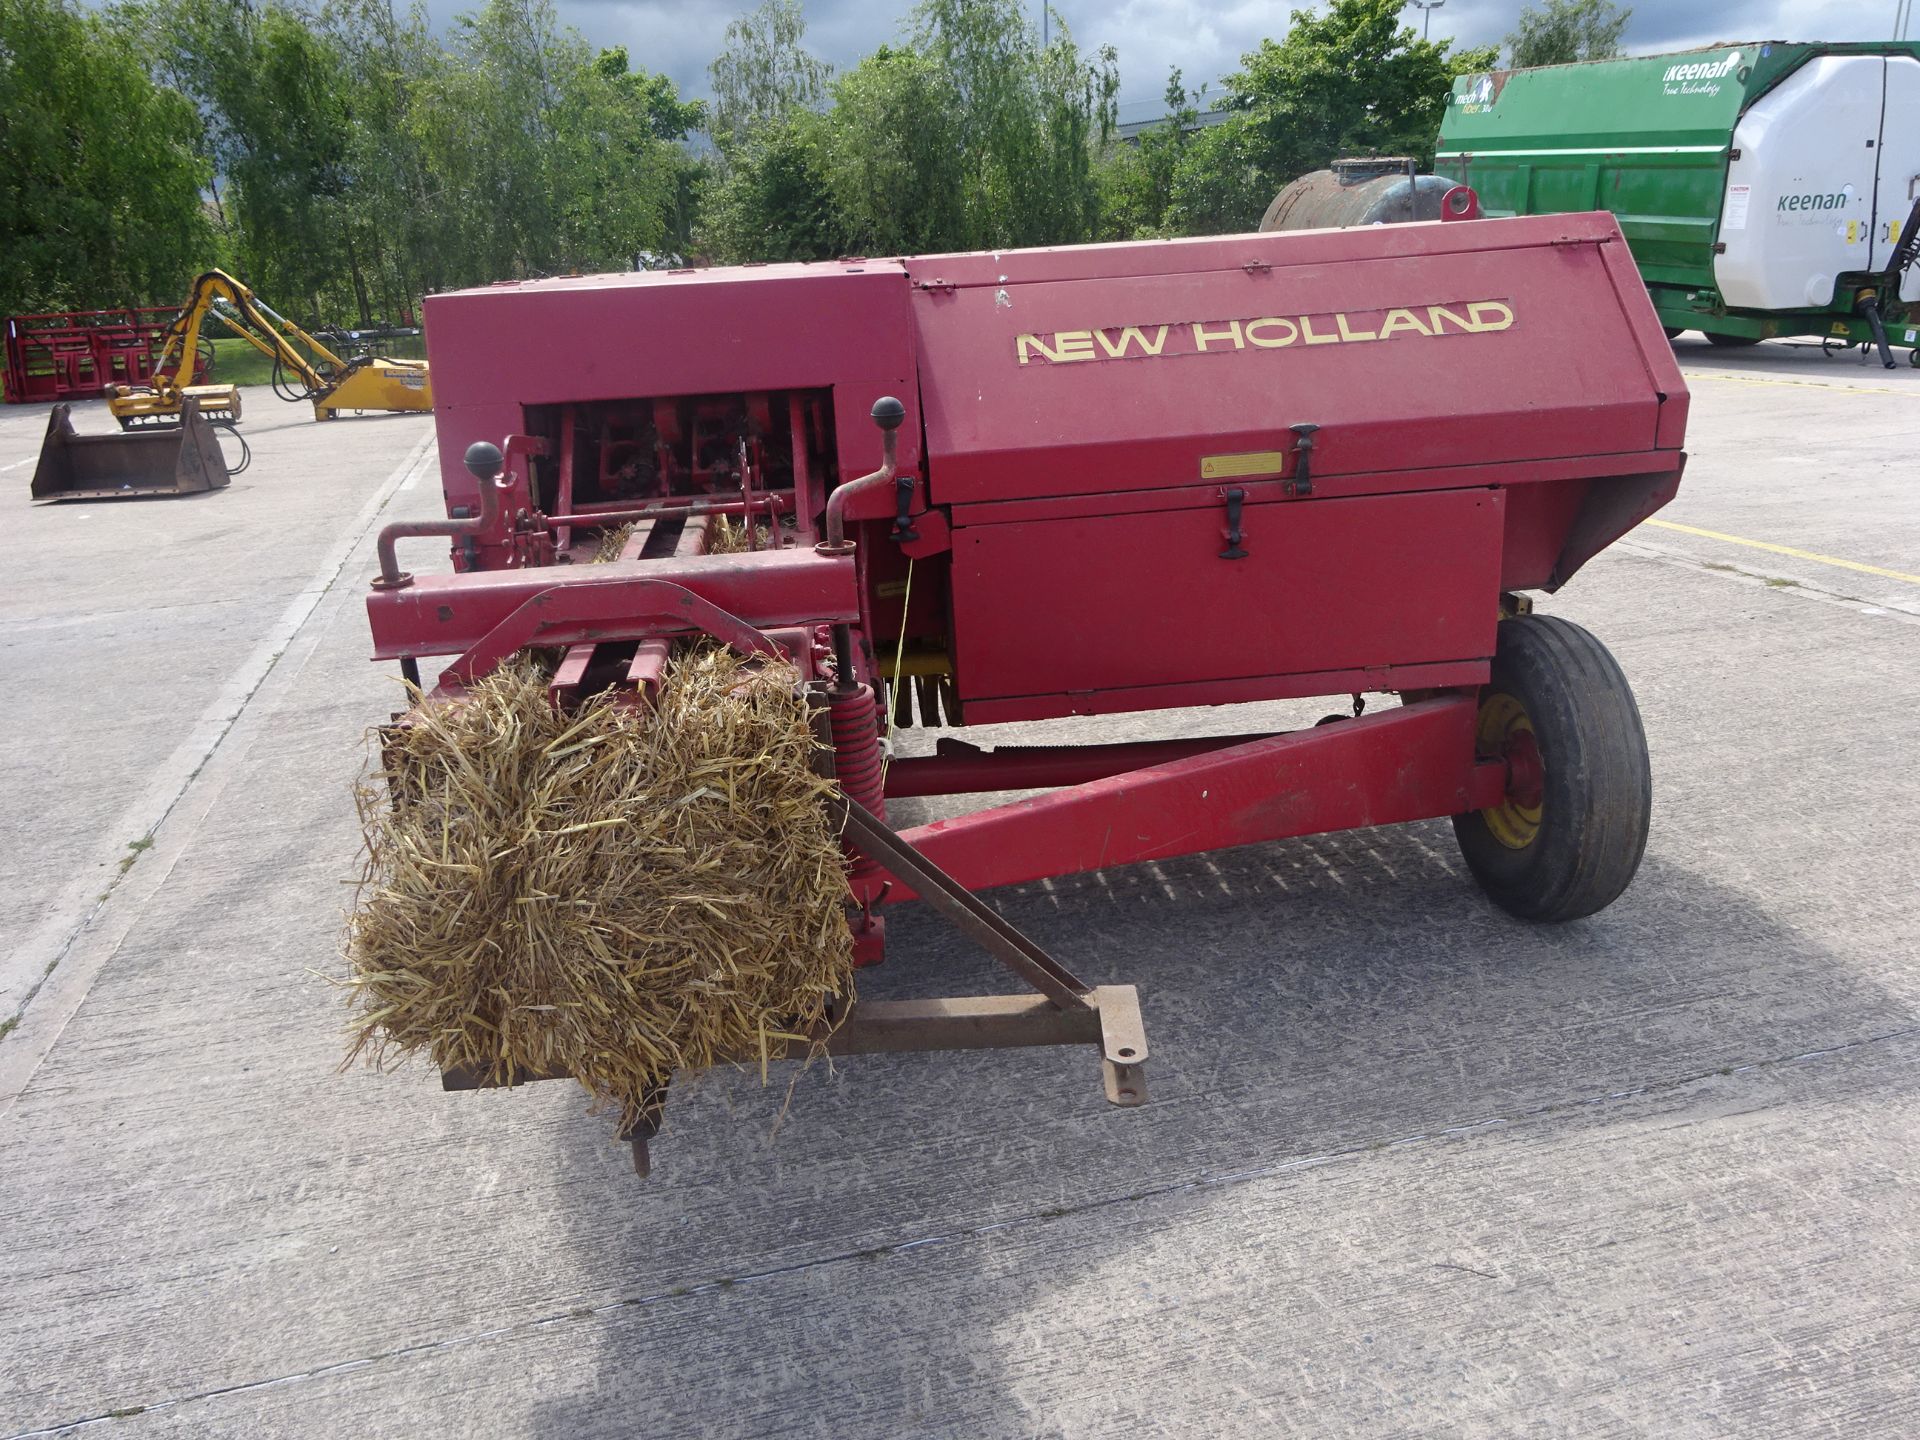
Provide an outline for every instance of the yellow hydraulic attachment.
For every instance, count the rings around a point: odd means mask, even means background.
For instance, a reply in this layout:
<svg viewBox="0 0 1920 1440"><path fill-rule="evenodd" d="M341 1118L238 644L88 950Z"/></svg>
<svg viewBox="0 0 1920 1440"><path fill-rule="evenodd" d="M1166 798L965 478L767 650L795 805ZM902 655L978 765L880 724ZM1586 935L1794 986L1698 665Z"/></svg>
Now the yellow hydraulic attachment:
<svg viewBox="0 0 1920 1440"><path fill-rule="evenodd" d="M219 270L208 270L195 280L187 302L166 330L151 386L108 386L108 406L122 429L180 425L184 399L194 399L202 416L215 424L232 425L240 419L239 389L231 384L182 385L182 376L190 379L204 321L211 316L274 361L274 385L281 398L311 400L317 420L333 419L341 411L432 411L432 395L427 362L363 356L344 361L318 340L262 303L245 284Z"/></svg>

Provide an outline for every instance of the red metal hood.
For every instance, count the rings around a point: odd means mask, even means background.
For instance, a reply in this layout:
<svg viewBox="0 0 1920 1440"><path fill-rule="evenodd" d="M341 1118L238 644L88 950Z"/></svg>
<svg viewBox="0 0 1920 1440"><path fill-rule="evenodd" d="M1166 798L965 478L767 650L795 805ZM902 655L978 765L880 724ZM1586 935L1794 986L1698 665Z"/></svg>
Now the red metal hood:
<svg viewBox="0 0 1920 1440"><path fill-rule="evenodd" d="M908 260L933 503L952 504L1182 485L1262 473L1259 455L1289 449L1293 423L1317 423L1315 477L1448 469L1484 464L1620 456L1619 472L1670 467L1683 438L1687 392L1614 218L1600 213L915 258Z"/></svg>

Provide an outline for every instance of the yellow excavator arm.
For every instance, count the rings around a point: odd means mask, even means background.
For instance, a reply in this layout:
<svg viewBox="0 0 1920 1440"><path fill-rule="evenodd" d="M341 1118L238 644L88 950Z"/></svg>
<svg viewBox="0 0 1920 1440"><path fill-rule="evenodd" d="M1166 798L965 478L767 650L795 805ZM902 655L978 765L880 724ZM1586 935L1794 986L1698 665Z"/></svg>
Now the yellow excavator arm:
<svg viewBox="0 0 1920 1440"><path fill-rule="evenodd" d="M183 399L194 399L202 416L216 424L234 424L240 419L240 396L236 385L190 383L204 323L211 317L276 362L276 388L291 385L294 397L311 401L318 419L332 419L341 411L429 411L433 408L427 362L362 355L345 361L304 330L268 307L242 282L219 270L208 270L195 279L186 302L167 329L150 385L109 387L109 407L122 429L179 424Z"/></svg>

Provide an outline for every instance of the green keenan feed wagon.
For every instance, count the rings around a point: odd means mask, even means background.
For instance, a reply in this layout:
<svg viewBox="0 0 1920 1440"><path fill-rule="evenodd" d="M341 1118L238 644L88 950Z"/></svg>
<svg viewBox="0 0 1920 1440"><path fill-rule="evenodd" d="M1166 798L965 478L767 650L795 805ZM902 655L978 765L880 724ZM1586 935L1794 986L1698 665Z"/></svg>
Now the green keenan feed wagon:
<svg viewBox="0 0 1920 1440"><path fill-rule="evenodd" d="M1471 75L1457 79L1442 128L1434 170L1475 188L1487 216L1610 209L1617 217L1669 335L1694 328L1718 344L1748 344L1770 336L1817 335L1839 343L1878 343L1883 360L1893 363L1884 343L1920 346L1920 225L1920 42L1838 44L1745 42L1674 54Z"/></svg>

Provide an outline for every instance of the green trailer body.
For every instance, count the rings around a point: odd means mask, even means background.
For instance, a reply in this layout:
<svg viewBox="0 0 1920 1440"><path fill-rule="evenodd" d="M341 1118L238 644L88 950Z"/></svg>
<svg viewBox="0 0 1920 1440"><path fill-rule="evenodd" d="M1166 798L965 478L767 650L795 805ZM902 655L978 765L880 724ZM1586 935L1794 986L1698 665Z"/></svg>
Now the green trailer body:
<svg viewBox="0 0 1920 1440"><path fill-rule="evenodd" d="M1815 335L1851 344L1872 338L1862 296L1871 292L1895 344L1920 345L1920 271L1886 273L1920 190L1920 42L1842 43L1743 42L1672 54L1464 76L1457 81L1443 122L1434 171L1475 188L1487 216L1603 210L1614 212L1666 326L1735 343L1778 335Z"/></svg>

